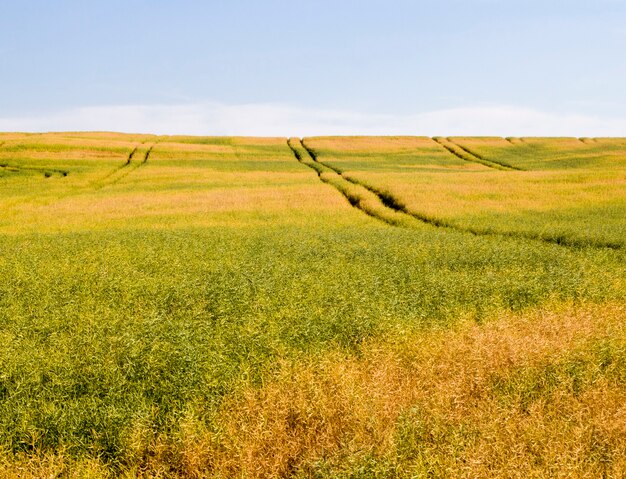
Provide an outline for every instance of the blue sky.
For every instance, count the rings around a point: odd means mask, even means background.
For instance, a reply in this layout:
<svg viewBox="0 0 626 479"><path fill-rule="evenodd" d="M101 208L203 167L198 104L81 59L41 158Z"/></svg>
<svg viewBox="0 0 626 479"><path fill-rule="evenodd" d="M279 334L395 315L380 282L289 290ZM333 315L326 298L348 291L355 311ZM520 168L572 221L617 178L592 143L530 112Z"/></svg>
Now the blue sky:
<svg viewBox="0 0 626 479"><path fill-rule="evenodd" d="M626 135L626 0L463 0L416 1L340 0L191 1L187 0L53 1L5 0L0 6L0 130L84 130L99 129L163 133L293 135L328 134L381 134Z"/></svg>

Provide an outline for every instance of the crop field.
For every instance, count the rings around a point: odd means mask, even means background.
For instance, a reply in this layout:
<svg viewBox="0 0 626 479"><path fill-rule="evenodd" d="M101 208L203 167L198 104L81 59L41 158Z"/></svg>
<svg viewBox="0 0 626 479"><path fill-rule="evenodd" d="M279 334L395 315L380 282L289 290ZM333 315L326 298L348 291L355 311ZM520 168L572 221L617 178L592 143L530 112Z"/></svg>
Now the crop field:
<svg viewBox="0 0 626 479"><path fill-rule="evenodd" d="M0 478L214 477L219 478L625 477L626 463L626 139L358 137L270 138L161 136L106 133L0 134Z"/></svg>
<svg viewBox="0 0 626 479"><path fill-rule="evenodd" d="M626 210L626 139L572 139L434 138L318 138L306 139L307 147L318 160L339 172L348 180L359 183L382 194L408 213L435 224L483 235L488 234L511 235L575 246L590 246L622 248L626 240L623 217Z"/></svg>

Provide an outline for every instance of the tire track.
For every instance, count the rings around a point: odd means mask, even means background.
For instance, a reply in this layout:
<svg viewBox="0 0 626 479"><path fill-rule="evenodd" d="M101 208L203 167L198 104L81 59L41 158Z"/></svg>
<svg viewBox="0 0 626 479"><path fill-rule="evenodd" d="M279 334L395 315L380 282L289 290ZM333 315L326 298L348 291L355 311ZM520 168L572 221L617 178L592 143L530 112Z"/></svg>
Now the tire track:
<svg viewBox="0 0 626 479"><path fill-rule="evenodd" d="M137 151L139 147L139 145L134 147L134 148L129 154L124 163L120 166L114 169L106 175L99 180L99 181L103 181L109 178L119 171L127 167L131 164L133 158Z"/></svg>
<svg viewBox="0 0 626 479"><path fill-rule="evenodd" d="M291 138L286 142L299 162L314 170L321 181L334 187L349 203L353 207L373 218L392 226L402 226L409 227L413 221L412 218L388 206L375 194L363 186L347 180L336 169L318 161L306 147L300 139Z"/></svg>
<svg viewBox="0 0 626 479"><path fill-rule="evenodd" d="M136 150L132 155L132 157L129 157L128 165L123 173L117 176L113 181L109 182L106 186L113 185L117 183L142 166L146 164L153 149L156 144L151 144L145 152L144 157L140 160L135 160L135 163L133 163L133 157L135 156Z"/></svg>
<svg viewBox="0 0 626 479"><path fill-rule="evenodd" d="M124 164L114 170L96 183L96 189L99 189L116 184L137 169L145 165L148 161L153 149L156 145L156 141L148 147L141 160L135 159L140 146L135 147L130 153Z"/></svg>
<svg viewBox="0 0 626 479"><path fill-rule="evenodd" d="M453 226L439 219L430 216L417 213L409 210L403 202L389 192L385 191L363 182L357 180L330 163L321 161L315 150L307 146L304 140L301 142L302 146L315 163L327 168L346 181L353 185L361 187L376 196L383 205L394 212L404 215L409 218L417 220L422 223L437 227L442 227L453 228Z"/></svg>
<svg viewBox="0 0 626 479"><path fill-rule="evenodd" d="M143 165L145 165L148 161L152 151L156 144L156 142L150 146L146 152L142 162L140 166Z"/></svg>
<svg viewBox="0 0 626 479"><path fill-rule="evenodd" d="M471 151L465 147L455 142L451 138L433 137L433 140L455 156L465 161L482 164L483 166L504 171L510 171L514 170L521 171L521 169L507 164L488 159Z"/></svg>
<svg viewBox="0 0 626 479"><path fill-rule="evenodd" d="M520 232L502 232L476 229L469 227L463 227L444 220L412 211L398 198L388 191L378 188L349 176L339 168L326 162L321 161L315 150L306 145L305 140L296 140L311 160L302 160L302 153L298 153L290 142L294 139L289 139L289 145L298 160L318 172L318 176L323 180L322 175L329 170L338 177L353 185L364 189L375 196L383 206L406 219L397 223L390 223L384 219L382 220L396 226L411 226L406 217L434 227L447 229L476 236L499 237L527 240L532 240L565 247L582 248L588 247L617 250L621 250L624 246L622 243L595 241L593 240L587 241L568 238L562 235L544 236L539 234Z"/></svg>
<svg viewBox="0 0 626 479"><path fill-rule="evenodd" d="M483 156L456 142L450 138L448 138L449 141L469 155L478 159L486 163L490 163L494 165L493 167L499 167L506 170L510 170L523 171L521 168L513 166L509 164L486 158Z"/></svg>

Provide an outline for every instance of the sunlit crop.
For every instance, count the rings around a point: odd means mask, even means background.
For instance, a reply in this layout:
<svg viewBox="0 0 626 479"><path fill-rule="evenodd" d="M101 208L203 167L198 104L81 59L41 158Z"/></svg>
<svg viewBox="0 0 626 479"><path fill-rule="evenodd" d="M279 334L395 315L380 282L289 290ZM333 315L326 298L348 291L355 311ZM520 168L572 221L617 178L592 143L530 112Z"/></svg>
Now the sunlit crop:
<svg viewBox="0 0 626 479"><path fill-rule="evenodd" d="M0 134L0 478L68 477L619 477L626 472L626 256L625 140L443 138L468 154L457 156L437 141L422 137L292 139L152 136L100 133Z"/></svg>

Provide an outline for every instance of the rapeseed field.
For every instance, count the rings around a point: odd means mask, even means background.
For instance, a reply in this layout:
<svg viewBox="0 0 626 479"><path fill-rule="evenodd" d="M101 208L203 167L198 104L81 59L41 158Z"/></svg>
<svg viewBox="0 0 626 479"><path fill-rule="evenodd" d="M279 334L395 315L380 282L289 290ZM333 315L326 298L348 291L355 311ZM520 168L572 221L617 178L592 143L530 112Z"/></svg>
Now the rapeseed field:
<svg viewBox="0 0 626 479"><path fill-rule="evenodd" d="M626 139L359 137L265 138L134 135L105 133L0 134L0 478L206 477L228 478L545 477L623 477L626 467Z"/></svg>

